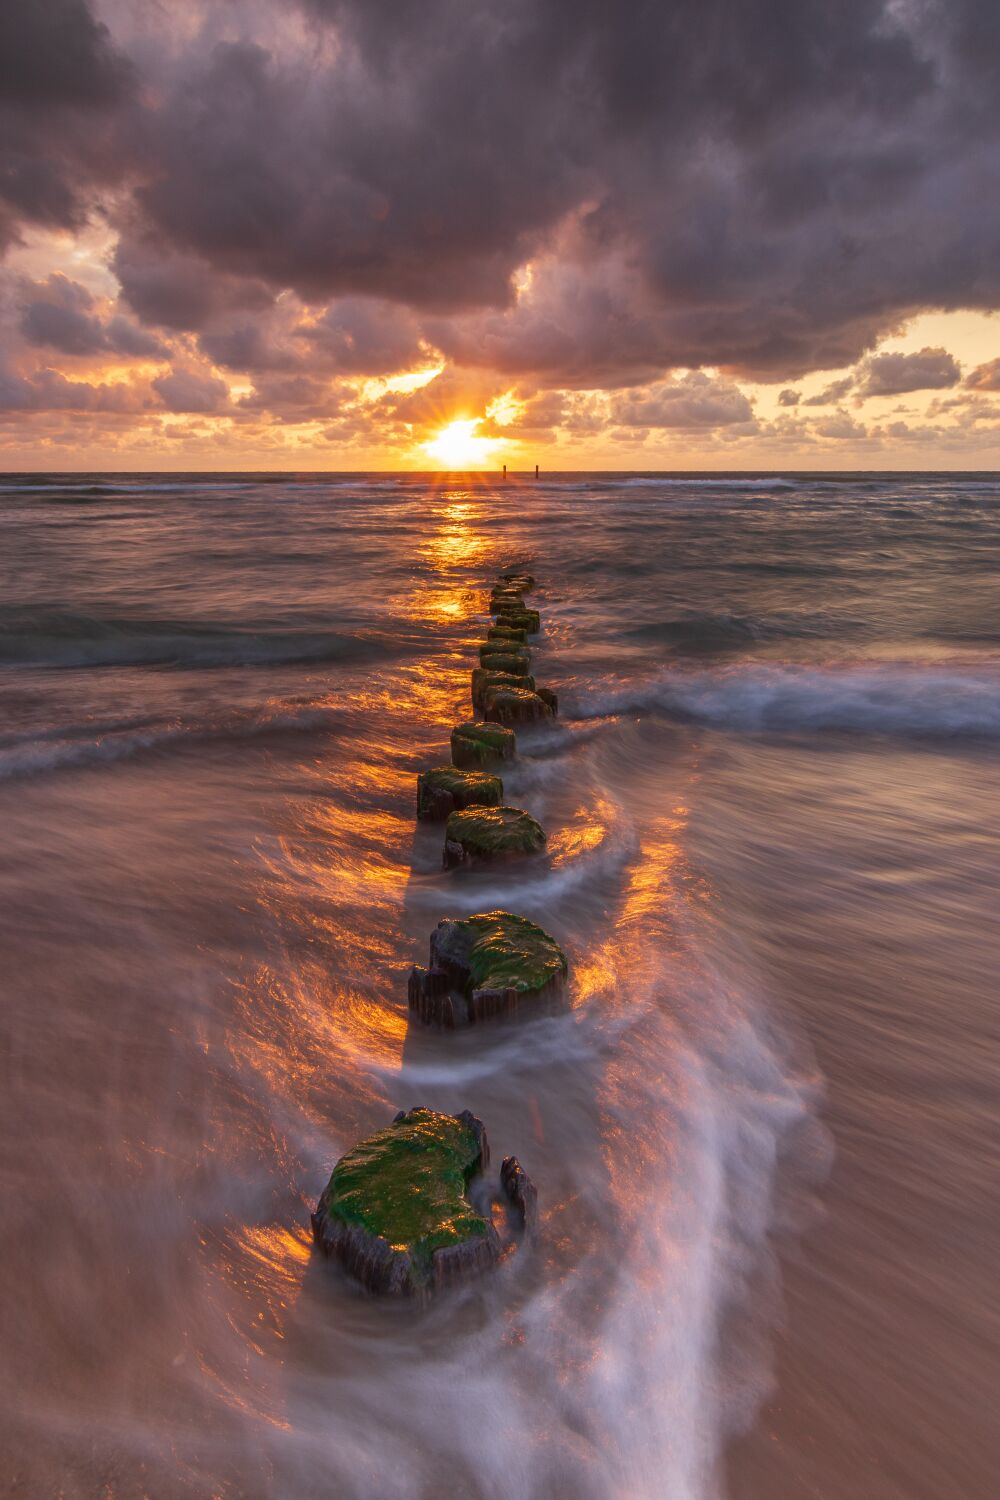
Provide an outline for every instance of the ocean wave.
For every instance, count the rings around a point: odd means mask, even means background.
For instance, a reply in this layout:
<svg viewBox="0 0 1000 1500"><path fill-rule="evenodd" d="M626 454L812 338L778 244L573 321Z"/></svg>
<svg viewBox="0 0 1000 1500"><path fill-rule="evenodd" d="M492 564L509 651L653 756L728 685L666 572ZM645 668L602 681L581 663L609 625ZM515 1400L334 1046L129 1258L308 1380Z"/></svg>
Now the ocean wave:
<svg viewBox="0 0 1000 1500"><path fill-rule="evenodd" d="M252 481L188 481L155 483L143 480L111 482L105 479L100 481L57 480L46 483L0 483L0 498L8 496L35 495L55 502L76 503L92 500L117 499L135 499L147 496L163 495L195 496L203 492L211 493L250 492L258 486Z"/></svg>
<svg viewBox="0 0 1000 1500"><path fill-rule="evenodd" d="M704 475L690 478L651 475L647 476L634 476L609 482L608 488L631 488L653 486L662 488L721 489L731 489L755 491L766 490L791 490L797 487L797 482L777 476L766 478L758 477L743 479L727 476L718 478Z"/></svg>
<svg viewBox="0 0 1000 1500"><path fill-rule="evenodd" d="M0 746L0 781L24 778L80 768L106 766L177 746L185 747L212 742L292 734L329 732L340 727L343 721L335 711L316 705L283 704L230 712L200 719L132 720L98 726L68 725L12 740Z"/></svg>
<svg viewBox="0 0 1000 1500"><path fill-rule="evenodd" d="M703 491L712 490L763 492L794 490L800 487L802 482L778 476L739 478L729 475L716 478L705 474L687 477L672 474L664 475L584 474L574 478L567 476L534 478L514 475L515 494L526 488L534 492L580 494L649 488Z"/></svg>
<svg viewBox="0 0 1000 1500"><path fill-rule="evenodd" d="M238 475L209 478L193 477L167 481L142 477L113 479L106 476L86 480L74 474L63 479L56 475L46 482L7 480L0 479L0 497L32 496L58 503L78 503L93 501L164 496L190 498L251 494L266 486L289 492L313 493L319 496L330 491L356 491L362 498L367 492L380 493L399 490L402 486L397 478L353 478L331 479L321 475L308 481L278 474L255 476Z"/></svg>
<svg viewBox="0 0 1000 1500"><path fill-rule="evenodd" d="M627 638L641 642L662 642L684 649L707 649L728 645L736 646L761 640L769 632L765 623L749 617L724 612L718 613L692 611L669 619L646 622L626 629L623 633Z"/></svg>
<svg viewBox="0 0 1000 1500"><path fill-rule="evenodd" d="M584 719L625 712L660 711L679 718L742 732L789 732L828 731L930 738L995 738L1000 736L1000 672L954 669L937 666L868 664L843 667L754 666L699 673L677 672L641 682L591 691L580 698L577 711Z"/></svg>
<svg viewBox="0 0 1000 1500"><path fill-rule="evenodd" d="M360 659L381 653L378 640L321 629L268 628L254 629L199 623L100 618L66 611L32 616L12 616L0 621L0 665L69 668L130 666L185 666L199 668Z"/></svg>
<svg viewBox="0 0 1000 1500"><path fill-rule="evenodd" d="M692 611L665 619L650 621L628 628L622 633L626 638L640 642L662 642L682 651L702 651L750 645L762 641L781 639L816 638L843 634L845 629L860 628L864 622L841 619L820 613L785 611L759 617L728 612Z"/></svg>

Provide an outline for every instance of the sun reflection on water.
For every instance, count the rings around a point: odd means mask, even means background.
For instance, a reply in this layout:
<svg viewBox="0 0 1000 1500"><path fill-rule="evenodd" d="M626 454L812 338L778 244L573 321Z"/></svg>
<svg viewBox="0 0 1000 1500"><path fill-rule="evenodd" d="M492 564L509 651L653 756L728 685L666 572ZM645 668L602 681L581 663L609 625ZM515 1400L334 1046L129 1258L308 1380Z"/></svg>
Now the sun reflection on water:
<svg viewBox="0 0 1000 1500"><path fill-rule="evenodd" d="M392 604L402 618L442 625L461 624L483 608L483 594L480 586L469 579L469 572L487 572L489 564L498 557L498 539L491 527L494 499L492 490L481 483L476 491L471 485L440 489L434 492L426 510L426 529L417 549L417 558L426 572L416 586Z"/></svg>
<svg viewBox="0 0 1000 1500"><path fill-rule="evenodd" d="M235 1021L229 1044L236 1079L252 1070L256 1091L275 1103L274 1116L256 1121L253 1148L277 1162L293 1199L290 1216L302 1224L230 1225L225 1238L226 1269L239 1305L233 1316L249 1352L273 1356L310 1261L310 1244L299 1199L304 1169L278 1121L298 1110L298 1134L333 1140L342 1148L367 1133L389 1107L385 1080L401 1069L408 1032L405 973L414 955L404 926L407 894L413 875L415 776L420 765L448 759L447 737L454 722L469 715L470 634L485 602L480 575L501 560L487 488L451 484L431 492L409 586L389 603L399 621L427 628L427 649L419 660L398 660L374 670L351 691L347 711L356 728L315 751L301 768L302 794L288 802L283 826L259 846L257 896L273 949L234 983ZM598 845L606 832L600 813L589 821L581 809L555 850L565 861ZM217 1371L212 1378L234 1408L257 1397Z"/></svg>
<svg viewBox="0 0 1000 1500"><path fill-rule="evenodd" d="M446 640L420 661L378 670L352 694L351 708L359 728L304 769L316 793L289 805L287 823L277 839L260 848L259 901L281 939L282 954L247 978L237 1002L244 1021L241 1063L264 1073L277 1096L291 1094L307 1103L329 1093L329 1077L337 1077L336 1110L349 1113L383 1093L385 1070L399 1066L407 1031L405 972L411 955L400 925L411 875L416 767L434 760L420 745L446 741L452 723L468 714L469 653L465 641ZM417 558L419 569L408 592L393 604L400 619L466 626L483 597L470 574L496 545L489 531L488 492L444 485L432 494Z"/></svg>

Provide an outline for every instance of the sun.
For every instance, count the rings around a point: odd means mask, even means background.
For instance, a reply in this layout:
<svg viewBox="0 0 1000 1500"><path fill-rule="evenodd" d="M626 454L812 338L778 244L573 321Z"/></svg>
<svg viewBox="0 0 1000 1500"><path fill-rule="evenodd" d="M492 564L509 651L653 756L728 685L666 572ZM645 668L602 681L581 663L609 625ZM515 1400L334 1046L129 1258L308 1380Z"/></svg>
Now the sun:
<svg viewBox="0 0 1000 1500"><path fill-rule="evenodd" d="M481 422L481 418L453 420L432 439L423 445L426 452L445 469L466 470L485 466L502 440L478 436L475 431Z"/></svg>

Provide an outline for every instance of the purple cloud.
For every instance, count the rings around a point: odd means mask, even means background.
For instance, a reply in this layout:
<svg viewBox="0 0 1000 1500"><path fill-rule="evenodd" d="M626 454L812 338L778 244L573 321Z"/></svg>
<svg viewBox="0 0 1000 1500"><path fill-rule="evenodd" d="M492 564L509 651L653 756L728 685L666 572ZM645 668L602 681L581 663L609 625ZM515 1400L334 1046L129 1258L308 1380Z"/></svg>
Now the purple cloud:
<svg viewBox="0 0 1000 1500"><path fill-rule="evenodd" d="M958 384L961 377L961 369L954 357L946 349L926 347L911 354L890 352L871 356L860 366L858 389L862 396L889 396L917 390L947 388Z"/></svg>

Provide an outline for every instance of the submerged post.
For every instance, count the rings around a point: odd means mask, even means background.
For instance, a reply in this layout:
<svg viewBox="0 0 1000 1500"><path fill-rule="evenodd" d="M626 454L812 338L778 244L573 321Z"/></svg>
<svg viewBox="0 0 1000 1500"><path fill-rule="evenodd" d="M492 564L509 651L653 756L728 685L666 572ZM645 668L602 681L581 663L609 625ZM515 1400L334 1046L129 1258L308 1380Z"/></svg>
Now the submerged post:
<svg viewBox="0 0 1000 1500"><path fill-rule="evenodd" d="M503 477L505 481L507 477L507 466L505 463L503 466Z"/></svg>
<svg viewBox="0 0 1000 1500"><path fill-rule="evenodd" d="M535 474L536 480L539 476L539 466L536 462L535 469Z"/></svg>

